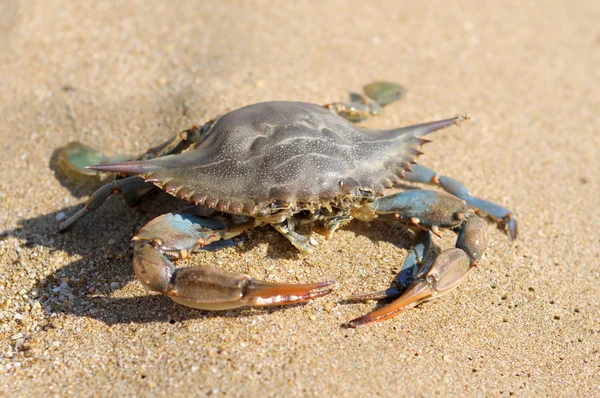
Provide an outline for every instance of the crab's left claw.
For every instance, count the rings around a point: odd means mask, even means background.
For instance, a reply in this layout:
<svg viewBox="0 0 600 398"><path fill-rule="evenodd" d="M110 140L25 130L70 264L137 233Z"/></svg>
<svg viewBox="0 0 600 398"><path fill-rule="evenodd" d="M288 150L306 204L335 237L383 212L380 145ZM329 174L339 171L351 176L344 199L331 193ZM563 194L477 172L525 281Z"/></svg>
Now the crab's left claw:
<svg viewBox="0 0 600 398"><path fill-rule="evenodd" d="M353 320L348 323L352 327L356 327L368 323L383 321L399 314L418 305L423 302L437 298L451 291L461 283L466 277L469 271L475 263L471 259L462 249L454 248L442 252L436 259L429 269L421 273L409 288L396 300L388 305L359 318Z"/></svg>
<svg viewBox="0 0 600 398"><path fill-rule="evenodd" d="M264 282L242 274L233 274L214 267L194 267L177 270L170 279L170 287L166 294L177 303L191 307L206 310L225 310L248 306L270 306L294 304L321 297L331 292L332 281L309 284L284 284Z"/></svg>
<svg viewBox="0 0 600 398"><path fill-rule="evenodd" d="M294 304L324 296L332 291L332 281L309 284L284 284L264 282L242 274L234 274L215 267L193 267L176 269L168 257L186 259L191 253L219 244L227 246L235 243L232 239L253 224L253 221L244 222L244 218L231 219L220 217L208 218L185 213L179 214L168 213L149 222L133 239L135 243L133 261L135 274L146 289L167 295L176 302L183 305L204 310L224 310L248 306L268 306Z"/></svg>

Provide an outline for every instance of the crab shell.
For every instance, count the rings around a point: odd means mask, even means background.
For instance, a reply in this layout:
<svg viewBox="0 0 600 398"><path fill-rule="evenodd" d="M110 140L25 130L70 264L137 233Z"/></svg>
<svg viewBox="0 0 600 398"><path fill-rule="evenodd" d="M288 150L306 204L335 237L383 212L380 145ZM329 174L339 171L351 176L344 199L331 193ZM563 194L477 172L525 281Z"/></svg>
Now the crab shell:
<svg viewBox="0 0 600 398"><path fill-rule="evenodd" d="M272 214L274 208L288 208L295 212L373 199L401 180L421 153L418 148L428 141L417 136L430 132L419 129L420 125L390 130L376 131L359 128L341 117L318 105L300 102L265 102L244 107L226 114L217 119L200 141L184 153L147 160L121 163L111 165L113 170L139 175L171 194L194 203L216 208L224 212L258 216Z"/></svg>

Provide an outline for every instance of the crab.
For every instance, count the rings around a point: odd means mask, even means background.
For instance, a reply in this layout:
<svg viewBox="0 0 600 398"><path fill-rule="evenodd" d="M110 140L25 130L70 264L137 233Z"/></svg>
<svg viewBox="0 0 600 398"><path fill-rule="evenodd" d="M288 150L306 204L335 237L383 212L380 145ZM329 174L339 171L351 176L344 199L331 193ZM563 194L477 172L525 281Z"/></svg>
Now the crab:
<svg viewBox="0 0 600 398"><path fill-rule="evenodd" d="M383 107L404 96L404 89L395 83L377 82L364 87L366 96L353 94L349 103L338 102L323 106L300 102L264 102L243 107L180 133L136 158L109 158L79 143L71 143L62 150L66 166L79 174L117 172L115 180L97 189L82 209L61 223L59 230L63 232L114 194L122 194L128 204L137 204L142 193L156 187L193 205L182 212L164 214L146 224L133 239L133 263L135 274L146 290L164 294L183 305L204 310L223 310L248 306L289 305L321 297L333 291L334 281L303 284L271 283L212 267L175 268L171 260L182 259L199 250L234 245L238 236L252 228L270 224L304 255L312 254L315 240L296 231L299 225L318 227L327 237L352 220L393 222L404 224L414 231L414 244L392 286L384 291L355 295L351 300L396 298L390 304L349 322L350 327L388 319L423 302L442 296L457 287L480 261L489 240L480 215L486 215L505 228L510 239L517 238L517 222L509 210L473 195L458 181L415 163L422 145L430 141L423 137L437 130L460 124L469 117L463 116L383 131L360 128L355 123L380 112ZM440 227L457 232L456 246L439 252L433 249L432 234L440 236ZM442 190L407 189L406 183L436 184Z"/></svg>

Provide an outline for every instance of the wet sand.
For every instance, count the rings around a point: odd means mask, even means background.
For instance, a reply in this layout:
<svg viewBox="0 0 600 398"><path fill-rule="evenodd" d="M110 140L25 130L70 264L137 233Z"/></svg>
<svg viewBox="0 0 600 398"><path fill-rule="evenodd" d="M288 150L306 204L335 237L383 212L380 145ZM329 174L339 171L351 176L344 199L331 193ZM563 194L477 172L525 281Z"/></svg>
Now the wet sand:
<svg viewBox="0 0 600 398"><path fill-rule="evenodd" d="M401 1L303 2L100 2L34 1L29 3L0 0L0 135L2 144L0 192L0 396L139 396L208 394L234 396L400 396L596 396L600 388L600 260L598 195L600 191L600 27L600 5L595 1L490 3L454 1L424 5ZM326 297L295 307L209 313L182 307L159 295L147 295L133 276L129 238L150 219L180 205L160 195L132 209L116 197L64 234L57 234L58 219L79 209L91 191L56 179L55 149L76 139L109 154L137 154L188 127L249 103L279 99L325 103L343 99L370 81L383 79L403 83L409 95L364 125L383 129L469 113L473 121L435 134L419 162L460 180L475 194L512 209L519 220L520 238L513 244L492 222L487 222L490 244L481 265L455 292L382 323L349 330L345 322L376 308L377 302L350 304L343 301L353 294L388 287L406 254L411 236L400 226L354 222L320 245L312 256L302 257L276 232L266 227L252 232L241 246L194 256L185 264L213 265L271 281L308 282L336 279L336 291ZM456 235L446 231L436 245L451 248Z"/></svg>

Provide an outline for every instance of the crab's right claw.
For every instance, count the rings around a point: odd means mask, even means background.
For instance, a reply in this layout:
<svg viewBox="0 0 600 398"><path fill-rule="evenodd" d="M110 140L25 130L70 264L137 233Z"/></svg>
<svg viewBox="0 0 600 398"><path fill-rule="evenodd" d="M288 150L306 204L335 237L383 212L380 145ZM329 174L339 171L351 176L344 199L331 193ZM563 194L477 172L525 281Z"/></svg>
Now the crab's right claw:
<svg viewBox="0 0 600 398"><path fill-rule="evenodd" d="M349 322L349 326L354 327L369 323L382 321L390 318L418 305L423 302L437 298L451 291L461 283L475 263L472 260L462 249L454 248L442 252L427 271L420 274L409 288L396 300L388 305L359 318L353 320Z"/></svg>
<svg viewBox="0 0 600 398"><path fill-rule="evenodd" d="M248 306L268 306L294 304L320 297L332 292L332 281L311 284L282 284L259 281L246 275L235 274L213 267L196 267L184 268L175 270L172 263L158 250L150 244L143 242L135 245L134 254L134 269L137 277L148 290L156 291L167 295L176 302L183 305L204 310L224 310Z"/></svg>

